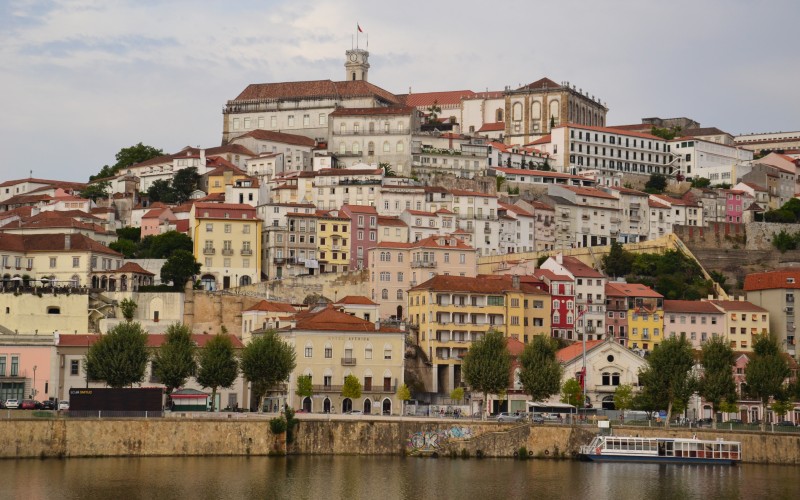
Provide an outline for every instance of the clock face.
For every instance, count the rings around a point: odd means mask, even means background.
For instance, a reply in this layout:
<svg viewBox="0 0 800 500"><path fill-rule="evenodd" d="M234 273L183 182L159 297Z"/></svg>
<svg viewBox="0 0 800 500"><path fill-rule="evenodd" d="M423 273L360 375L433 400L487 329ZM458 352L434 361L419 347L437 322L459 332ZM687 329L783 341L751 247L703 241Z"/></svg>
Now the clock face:
<svg viewBox="0 0 800 500"><path fill-rule="evenodd" d="M358 55L354 53L350 55L350 59L352 62L356 62L358 59Z"/></svg>

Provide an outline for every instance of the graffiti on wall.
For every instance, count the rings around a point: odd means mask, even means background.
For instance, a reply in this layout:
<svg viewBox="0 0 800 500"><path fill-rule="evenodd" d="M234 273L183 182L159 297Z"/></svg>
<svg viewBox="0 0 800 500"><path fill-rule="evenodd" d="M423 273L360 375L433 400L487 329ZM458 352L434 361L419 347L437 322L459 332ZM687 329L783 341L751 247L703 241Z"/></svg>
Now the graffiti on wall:
<svg viewBox="0 0 800 500"><path fill-rule="evenodd" d="M411 451L435 451L445 443L452 439L470 439L472 436L472 428L455 426L450 428L427 431L417 432L410 435L407 442L407 449Z"/></svg>

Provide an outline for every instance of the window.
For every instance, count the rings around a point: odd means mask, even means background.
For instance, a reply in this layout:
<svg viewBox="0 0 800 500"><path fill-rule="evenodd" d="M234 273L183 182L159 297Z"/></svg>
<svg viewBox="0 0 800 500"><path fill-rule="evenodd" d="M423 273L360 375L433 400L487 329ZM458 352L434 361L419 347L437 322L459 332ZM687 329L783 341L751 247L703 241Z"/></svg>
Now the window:
<svg viewBox="0 0 800 500"><path fill-rule="evenodd" d="M17 356L11 356L11 360L10 375L11 377L15 377L19 375L19 357ZM389 359L391 358L386 358Z"/></svg>
<svg viewBox="0 0 800 500"><path fill-rule="evenodd" d="M387 289L383 289L381 293L381 298L384 300L388 300L389 296L388 291Z"/></svg>
<svg viewBox="0 0 800 500"><path fill-rule="evenodd" d="M74 376L79 375L80 360L71 360L70 363L70 375ZM0 375L2 375L2 372L0 372ZM3 360L4 362L4 358L2 358Z"/></svg>
<svg viewBox="0 0 800 500"><path fill-rule="evenodd" d="M224 227L224 232L227 233L231 233L232 227L232 225L230 224L225 224Z"/></svg>
<svg viewBox="0 0 800 500"><path fill-rule="evenodd" d="M54 268L57 267L57 258L55 257L51 257L49 260L50 264L50 268ZM19 267L18 265L17 267Z"/></svg>
<svg viewBox="0 0 800 500"><path fill-rule="evenodd" d="M311 358L313 355L313 347L310 343L305 345L304 354L305 358Z"/></svg>
<svg viewBox="0 0 800 500"><path fill-rule="evenodd" d="M402 289L398 289L396 295L396 299L399 300L403 300L403 291Z"/></svg>
<svg viewBox="0 0 800 500"><path fill-rule="evenodd" d="M324 349L324 356L329 359L332 358L332 346L328 344L327 344Z"/></svg>
<svg viewBox="0 0 800 500"><path fill-rule="evenodd" d="M388 345L387 344L384 348L384 359L387 360L391 360L392 358L392 347Z"/></svg>
<svg viewBox="0 0 800 500"><path fill-rule="evenodd" d="M6 363L6 357L4 356L0 356L0 377L5 377Z"/></svg>

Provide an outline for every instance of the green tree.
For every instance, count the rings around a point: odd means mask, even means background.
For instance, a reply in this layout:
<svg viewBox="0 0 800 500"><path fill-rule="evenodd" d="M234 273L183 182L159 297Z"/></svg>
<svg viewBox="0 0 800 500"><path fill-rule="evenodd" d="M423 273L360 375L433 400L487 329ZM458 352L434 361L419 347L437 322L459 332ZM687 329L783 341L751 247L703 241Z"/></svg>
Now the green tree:
<svg viewBox="0 0 800 500"><path fill-rule="evenodd" d="M691 183L691 187L696 188L708 188L710 184L710 180L706 178L700 177L696 177L692 179Z"/></svg>
<svg viewBox="0 0 800 500"><path fill-rule="evenodd" d="M346 376L342 390L342 396L345 398L350 398L351 400L355 400L361 397L362 391L362 386L358 378L351 374Z"/></svg>
<svg viewBox="0 0 800 500"><path fill-rule="evenodd" d="M196 275L200 272L201 266L196 260L193 254L185 250L176 250L166 261L161 270L161 278L163 283L173 282L173 287L177 290L183 290L187 282L192 276Z"/></svg>
<svg viewBox="0 0 800 500"><path fill-rule="evenodd" d="M551 116L550 119L550 129L552 130L555 126L555 121L554 116Z"/></svg>
<svg viewBox="0 0 800 500"><path fill-rule="evenodd" d="M724 401L736 401L736 386L733 376L734 354L728 343L721 337L716 336L702 345L702 363L703 371L698 384L698 392L712 407L712 426L716 429L717 422L716 415Z"/></svg>
<svg viewBox="0 0 800 500"><path fill-rule="evenodd" d="M794 213L790 210L779 209L777 210L771 210L764 213L764 219L766 222L783 223L794 223L798 221Z"/></svg>
<svg viewBox="0 0 800 500"><path fill-rule="evenodd" d="M450 395L450 399L454 401L462 401L464 398L464 389L461 387L456 387L451 391Z"/></svg>
<svg viewBox="0 0 800 500"><path fill-rule="evenodd" d="M141 324L134 322L125 322L117 325L90 346L85 359L85 365L88 378L103 381L112 388L120 388L129 386L143 381L149 354L147 348L147 334L142 328Z"/></svg>
<svg viewBox="0 0 800 500"><path fill-rule="evenodd" d="M747 390L751 396L759 399L762 405L762 414L764 414L771 398L778 398L783 394L784 382L791 373L786 360L781 353L777 338L773 334L758 335L754 341L752 354L745 368L745 375L747 386ZM765 419L761 420L761 429L765 431Z"/></svg>
<svg viewBox="0 0 800 500"><path fill-rule="evenodd" d="M167 258L178 250L193 252L193 244L191 238L186 234L173 230L147 238L149 249L148 253L150 258L158 259Z"/></svg>
<svg viewBox="0 0 800 500"><path fill-rule="evenodd" d="M117 238L125 239L129 240L135 243L139 242L141 238L141 227L124 227L116 230Z"/></svg>
<svg viewBox="0 0 800 500"><path fill-rule="evenodd" d="M99 199L104 199L109 197L110 181L100 181L88 184L79 194L80 197L86 199L90 199L95 202Z"/></svg>
<svg viewBox="0 0 800 500"><path fill-rule="evenodd" d="M439 114L442 110L438 104L438 100L434 100L433 104L427 108L428 114L427 119L428 123L434 123L438 121Z"/></svg>
<svg viewBox="0 0 800 500"><path fill-rule="evenodd" d="M684 406L696 387L692 373L694 361L691 345L683 336L664 340L651 352L647 359L648 367L639 373L640 384L644 386L647 393L661 409L666 407L667 413L666 426L668 429L674 406Z"/></svg>
<svg viewBox="0 0 800 500"><path fill-rule="evenodd" d="M187 167L189 168L184 168L175 173L171 183L175 198L175 203L183 203L190 199L191 195L198 187L201 177L196 167Z"/></svg>
<svg viewBox="0 0 800 500"><path fill-rule="evenodd" d="M409 388L406 384L402 384L398 389L397 394L397 398L401 401L406 402L411 399L411 393Z"/></svg>
<svg viewBox="0 0 800 500"><path fill-rule="evenodd" d="M147 196L151 202L159 202L171 204L176 202L175 197L170 180L164 179L156 179L150 186L147 191Z"/></svg>
<svg viewBox="0 0 800 500"><path fill-rule="evenodd" d="M562 374L562 368L556 357L557 344L547 336L535 335L531 343L526 345L520 357L520 380L526 393L530 395L533 402L542 401L559 392Z"/></svg>
<svg viewBox="0 0 800 500"><path fill-rule="evenodd" d="M136 311L138 307L138 304L130 298L127 298L118 303L121 311L124 318L127 322L131 322L133 319Z"/></svg>
<svg viewBox="0 0 800 500"><path fill-rule="evenodd" d="M561 388L561 402L567 404L577 407L581 407L583 402L583 391L578 380L574 378L571 378L564 382Z"/></svg>
<svg viewBox="0 0 800 500"><path fill-rule="evenodd" d="M625 276L631 272L634 259L634 254L625 250L620 242L612 242L610 252L602 258L603 268L607 276L611 276L620 277Z"/></svg>
<svg viewBox="0 0 800 500"><path fill-rule="evenodd" d="M215 411L216 401L216 393L218 388L228 388L234 383L239 372L239 365L231 339L228 335L219 334L212 337L200 351L198 361L197 382L203 387L212 389L212 397L211 412Z"/></svg>
<svg viewBox="0 0 800 500"><path fill-rule="evenodd" d="M795 405L793 401L789 399L785 398L777 399L769 406L773 412L779 417L779 421L784 420L786 414L794 409Z"/></svg>
<svg viewBox="0 0 800 500"><path fill-rule="evenodd" d="M396 177L396 173L388 162L381 162L380 161L379 166L383 171L385 177Z"/></svg>
<svg viewBox="0 0 800 500"><path fill-rule="evenodd" d="M109 248L118 252L122 254L126 258L134 258L138 249L138 245L132 241L127 239L117 239L119 240L110 243Z"/></svg>
<svg viewBox="0 0 800 500"><path fill-rule="evenodd" d="M174 390L185 385L186 381L197 373L197 348L191 337L191 332L188 326L180 323L174 323L168 327L164 344L153 355L153 371L156 376L166 387L166 391L169 398Z"/></svg>
<svg viewBox="0 0 800 500"><path fill-rule="evenodd" d="M667 179L665 175L661 174L651 174L650 178L645 185L645 191L649 193L658 194L663 193L667 186Z"/></svg>
<svg viewBox="0 0 800 500"><path fill-rule="evenodd" d="M473 342L463 360L462 367L462 372L466 381L472 389L483 394L483 403L485 407L489 394L497 394L508 387L511 367L511 357L507 349L507 341L501 332L491 329L482 338ZM481 414L484 420L486 413L486 407Z"/></svg>
<svg viewBox="0 0 800 500"><path fill-rule="evenodd" d="M90 180L97 178L103 178L115 175L124 168L163 155L163 151L147 145L143 145L141 141L138 144L122 149L115 155L116 162L113 166L105 165L98 174L94 176L90 176Z"/></svg>
<svg viewBox="0 0 800 500"><path fill-rule="evenodd" d="M634 403L634 395L632 386L628 384L622 384L617 387L613 396L614 400L615 409L622 412L622 417L624 421L625 411L631 409Z"/></svg>
<svg viewBox="0 0 800 500"><path fill-rule="evenodd" d="M680 134L682 130L681 127L677 126L666 128L652 126L650 133L655 136L660 137L667 140L671 140Z"/></svg>
<svg viewBox="0 0 800 500"><path fill-rule="evenodd" d="M313 392L312 375L301 375L297 377L297 387L294 393L301 398L309 397L313 396Z"/></svg>
<svg viewBox="0 0 800 500"><path fill-rule="evenodd" d="M502 175L496 175L495 179L496 183L496 191L501 191L501 189L506 180L506 178Z"/></svg>
<svg viewBox="0 0 800 500"><path fill-rule="evenodd" d="M293 347L281 339L276 330L269 330L252 341L243 349L241 361L241 370L246 379L251 382L254 395L258 397L259 409L263 408L264 399L268 391L275 388L279 383L287 381L296 366L296 355Z"/></svg>
<svg viewBox="0 0 800 500"><path fill-rule="evenodd" d="M783 230L773 236L772 241L773 246L777 249L782 253L784 253L788 250L793 250L797 248L798 242L798 235L792 235Z"/></svg>

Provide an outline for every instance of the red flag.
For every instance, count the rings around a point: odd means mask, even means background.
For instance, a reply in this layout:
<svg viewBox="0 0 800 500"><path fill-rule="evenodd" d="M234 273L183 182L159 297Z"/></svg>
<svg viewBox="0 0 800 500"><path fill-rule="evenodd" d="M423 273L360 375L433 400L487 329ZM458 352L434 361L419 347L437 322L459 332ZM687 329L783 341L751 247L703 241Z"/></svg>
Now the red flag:
<svg viewBox="0 0 800 500"><path fill-rule="evenodd" d="M357 28L359 33L363 33L363 31L359 24L357 22Z"/></svg>

